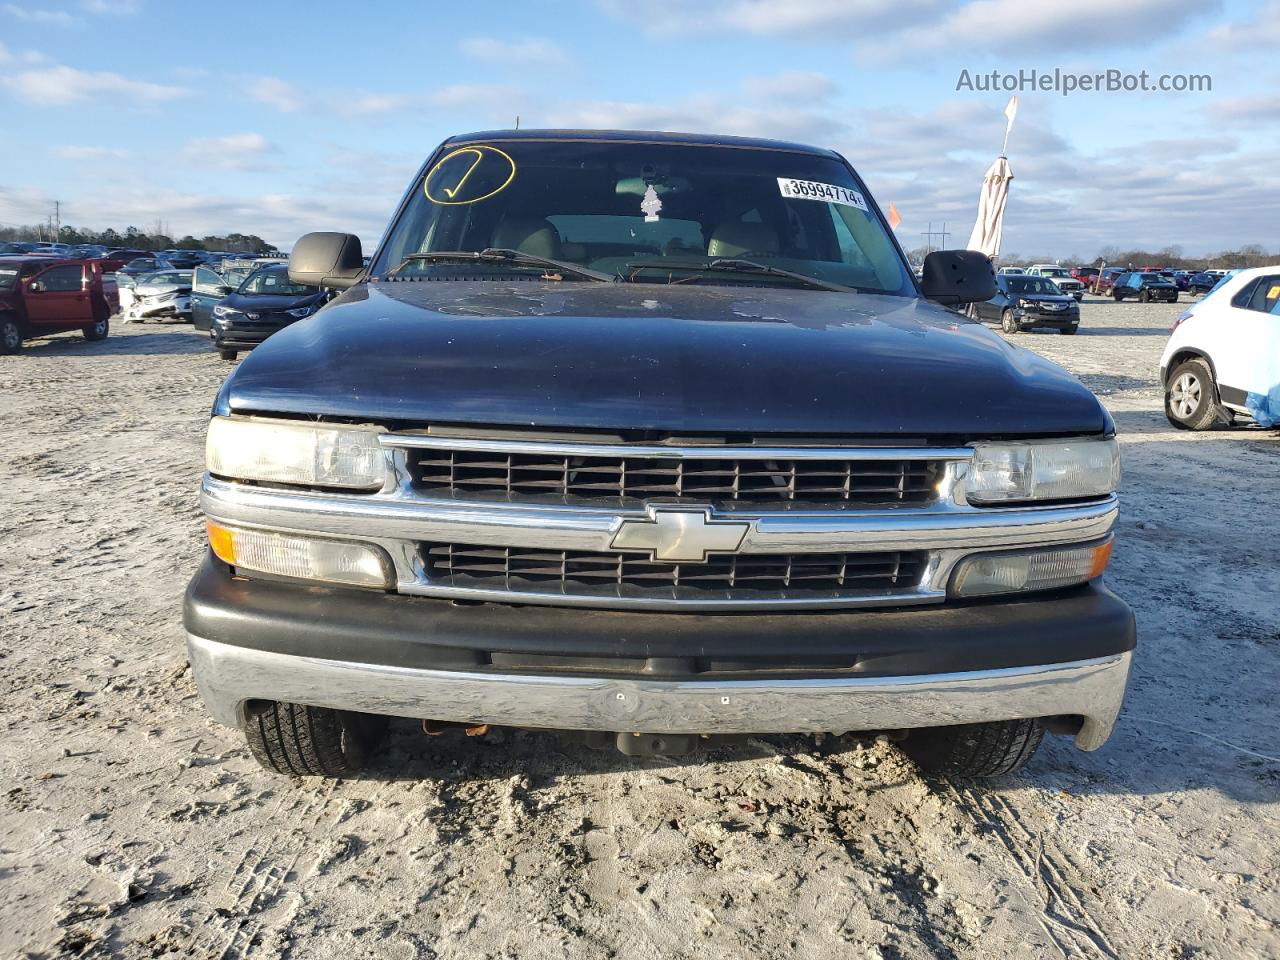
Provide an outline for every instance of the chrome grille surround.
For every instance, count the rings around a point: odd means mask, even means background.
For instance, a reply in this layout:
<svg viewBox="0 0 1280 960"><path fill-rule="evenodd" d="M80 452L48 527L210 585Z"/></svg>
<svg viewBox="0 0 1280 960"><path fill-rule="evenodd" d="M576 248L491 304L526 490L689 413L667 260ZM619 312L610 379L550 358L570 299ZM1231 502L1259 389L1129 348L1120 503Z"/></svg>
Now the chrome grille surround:
<svg viewBox="0 0 1280 960"><path fill-rule="evenodd" d="M343 537L380 545L394 561L398 593L449 599L675 611L881 607L944 602L951 571L960 559L977 551L1085 542L1108 534L1118 513L1115 495L1081 503L974 508L965 500L964 484L972 451L966 447L811 447L619 445L518 439L466 439L394 432L380 435L386 459L388 481L375 493L345 493L245 484L205 474L201 505L210 519L226 524L312 535ZM710 522L731 520L748 526L734 557L916 551L925 557L918 579L910 585L833 593L778 591L750 596L711 592L692 596L566 594L562 589L509 591L498 587L453 583L432 574L422 555L422 543L447 543L579 553L616 553L614 541L623 523L645 520L672 500L657 497L640 504L614 506L428 495L414 479L415 450L466 449L488 454L528 452L549 456L642 456L668 460L686 459L915 461L938 464L935 496L926 503L885 506L702 505ZM654 559L647 551L637 551L636 560Z"/></svg>

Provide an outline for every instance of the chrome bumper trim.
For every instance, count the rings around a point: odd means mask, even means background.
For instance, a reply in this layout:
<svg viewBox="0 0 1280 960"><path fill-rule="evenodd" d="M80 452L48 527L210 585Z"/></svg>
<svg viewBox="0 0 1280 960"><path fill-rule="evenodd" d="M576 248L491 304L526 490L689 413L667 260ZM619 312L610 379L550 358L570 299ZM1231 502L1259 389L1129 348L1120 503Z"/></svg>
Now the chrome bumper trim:
<svg viewBox="0 0 1280 960"><path fill-rule="evenodd" d="M205 475L200 502L209 519L229 525L311 535L349 538L379 545L393 560L399 593L461 599L619 609L724 610L881 607L943 602L954 564L975 551L1057 546L1101 539L1110 532L1119 509L1115 496L1088 503L1061 506L971 507L946 496L928 506L875 510L732 510L710 514L749 523L738 554L825 553L924 550L930 557L919 585L890 591L827 598L799 595L741 599L707 597L699 600L573 595L459 587L433 583L426 573L418 547L423 542L601 552L611 551L615 535L623 520L648 517L645 508L610 508L459 501L427 497L400 483L375 494L359 494L282 489L231 482Z"/></svg>
<svg viewBox="0 0 1280 960"><path fill-rule="evenodd" d="M396 491L365 495L267 488L222 480L205 474L200 504L211 520L286 531L372 539L392 539L608 552L621 520L647 518L645 507L616 508L549 506L436 499ZM874 510L792 511L739 510L714 512L713 516L745 521L751 525L737 553L826 552L962 548L972 550L1054 545L1100 538L1108 533L1119 511L1115 495L1085 504L1018 508L938 506Z"/></svg>
<svg viewBox="0 0 1280 960"><path fill-rule="evenodd" d="M188 634L188 651L197 685L214 718L227 725L241 725L246 701L264 699L395 716L534 728L659 733L805 733L912 728L1050 716L1080 716L1085 720L1074 741L1081 750L1097 750L1109 737L1122 704L1131 658L1129 653L1062 664L906 677L711 681L672 681L500 674L406 668L287 655L234 646Z"/></svg>

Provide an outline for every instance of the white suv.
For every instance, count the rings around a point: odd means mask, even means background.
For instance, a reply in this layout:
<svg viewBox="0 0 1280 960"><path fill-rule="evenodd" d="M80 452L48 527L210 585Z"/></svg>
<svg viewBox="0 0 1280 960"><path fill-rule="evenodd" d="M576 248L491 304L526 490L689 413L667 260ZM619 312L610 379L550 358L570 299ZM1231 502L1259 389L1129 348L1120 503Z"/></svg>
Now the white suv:
<svg viewBox="0 0 1280 960"><path fill-rule="evenodd" d="M1025 270L1028 275L1047 277L1061 289L1063 293L1071 296L1078 301L1082 300L1084 292L1084 284L1072 276L1067 268L1053 264L1036 264Z"/></svg>
<svg viewBox="0 0 1280 960"><path fill-rule="evenodd" d="M1177 427L1205 431L1219 422L1230 423L1236 413L1247 416L1263 427L1280 426L1280 265L1239 271L1224 278L1209 294L1179 317L1160 361L1160 379L1166 390L1165 408L1168 419Z"/></svg>

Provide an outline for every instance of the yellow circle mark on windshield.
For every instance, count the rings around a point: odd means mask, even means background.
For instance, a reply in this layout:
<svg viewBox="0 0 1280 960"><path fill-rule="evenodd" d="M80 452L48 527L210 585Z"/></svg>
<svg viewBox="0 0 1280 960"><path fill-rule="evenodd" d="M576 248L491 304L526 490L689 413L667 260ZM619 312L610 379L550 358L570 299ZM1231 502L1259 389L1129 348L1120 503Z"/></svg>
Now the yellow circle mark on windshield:
<svg viewBox="0 0 1280 960"><path fill-rule="evenodd" d="M514 179L516 168L514 160L502 150L489 145L470 145L453 150L444 156L433 166L424 179L424 192L428 199L439 205L465 205L488 199L506 188Z"/></svg>

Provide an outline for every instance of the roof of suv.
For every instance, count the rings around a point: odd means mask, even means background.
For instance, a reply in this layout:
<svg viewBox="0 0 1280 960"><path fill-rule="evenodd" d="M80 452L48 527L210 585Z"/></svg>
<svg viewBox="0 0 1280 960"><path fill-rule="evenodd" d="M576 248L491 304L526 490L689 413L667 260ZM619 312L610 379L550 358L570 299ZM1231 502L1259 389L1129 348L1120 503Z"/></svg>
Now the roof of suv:
<svg viewBox="0 0 1280 960"><path fill-rule="evenodd" d="M809 145L777 140L719 135L647 131L571 129L507 129L475 132L456 135L445 141L450 144L489 141L536 140L552 140L593 142L606 141L621 142L675 144L749 148L778 150L830 157L839 156L834 151Z"/></svg>

